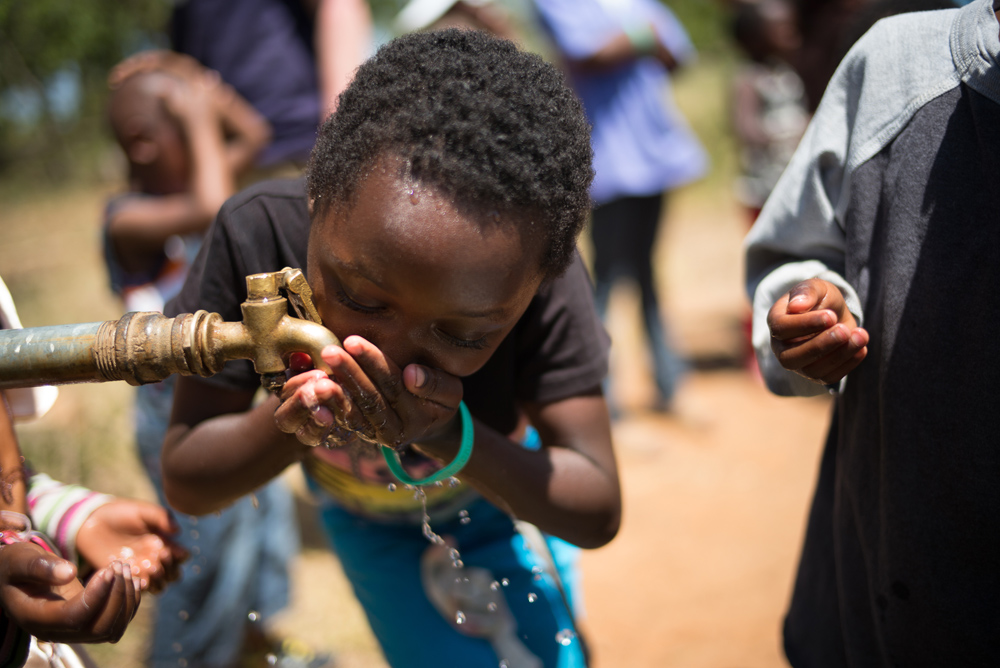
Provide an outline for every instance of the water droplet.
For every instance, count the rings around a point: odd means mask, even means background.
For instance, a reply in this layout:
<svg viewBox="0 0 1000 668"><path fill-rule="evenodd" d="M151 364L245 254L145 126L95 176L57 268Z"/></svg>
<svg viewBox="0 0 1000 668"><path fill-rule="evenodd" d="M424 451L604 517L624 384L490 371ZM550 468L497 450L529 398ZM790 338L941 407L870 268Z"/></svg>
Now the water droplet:
<svg viewBox="0 0 1000 668"><path fill-rule="evenodd" d="M543 572L543 568L539 565L535 565L531 568L531 572L534 574L539 574Z"/></svg>
<svg viewBox="0 0 1000 668"><path fill-rule="evenodd" d="M175 642L173 643L172 643L171 647L174 652L179 653L183 651L183 647L180 643L176 642Z"/></svg>
<svg viewBox="0 0 1000 668"><path fill-rule="evenodd" d="M458 513L460 524L465 525L469 524L471 521L468 510L462 510Z"/></svg>
<svg viewBox="0 0 1000 668"><path fill-rule="evenodd" d="M388 491L391 492L395 492L397 488L396 484L394 483L389 483L387 486Z"/></svg>
<svg viewBox="0 0 1000 668"><path fill-rule="evenodd" d="M131 559L135 554L133 549L127 546L121 548L120 554L120 558L124 560Z"/></svg>
<svg viewBox="0 0 1000 668"><path fill-rule="evenodd" d="M200 574L201 570L201 567L197 565L193 565L191 569L192 573L196 575Z"/></svg>
<svg viewBox="0 0 1000 668"><path fill-rule="evenodd" d="M448 479L449 486L453 488L458 486L461 484L459 479L453 476Z"/></svg>
<svg viewBox="0 0 1000 668"><path fill-rule="evenodd" d="M196 526L198 523L198 517L192 515L188 517L189 522L192 526Z"/></svg>
<svg viewBox="0 0 1000 668"><path fill-rule="evenodd" d="M555 638L556 642L563 646L567 646L571 644L575 636L575 634L572 630L568 629L562 629L556 634Z"/></svg>
<svg viewBox="0 0 1000 668"><path fill-rule="evenodd" d="M249 622L254 623L260 621L261 617L260 613L256 611L250 611L247 617Z"/></svg>
<svg viewBox="0 0 1000 668"><path fill-rule="evenodd" d="M419 203L420 199L419 195L414 189L410 189L408 192L409 199L411 204L415 205Z"/></svg>
<svg viewBox="0 0 1000 668"><path fill-rule="evenodd" d="M199 555L200 553L200 547L198 546L192 546L191 549L191 553L194 555Z"/></svg>
<svg viewBox="0 0 1000 668"><path fill-rule="evenodd" d="M461 559L457 559L453 561L453 566L456 568L462 568L464 567L464 563Z"/></svg>
<svg viewBox="0 0 1000 668"><path fill-rule="evenodd" d="M493 581L490 586L491 590L494 591L499 591L500 587L500 583L497 581Z"/></svg>
<svg viewBox="0 0 1000 668"><path fill-rule="evenodd" d="M461 611L457 611L455 619L457 625L465 624L466 618L465 614Z"/></svg>
<svg viewBox="0 0 1000 668"><path fill-rule="evenodd" d="M509 584L509 579L507 578L503 578L501 581L502 586L507 587Z"/></svg>
<svg viewBox="0 0 1000 668"><path fill-rule="evenodd" d="M487 606L488 611L491 612L496 612L498 608L498 604L494 602L490 602Z"/></svg>
<svg viewBox="0 0 1000 668"><path fill-rule="evenodd" d="M187 610L182 610L178 612L178 617L183 621L187 621L190 616Z"/></svg>
<svg viewBox="0 0 1000 668"><path fill-rule="evenodd" d="M151 568L152 564L150 560L148 559L144 559L141 563L142 568L147 569L147 570Z"/></svg>
<svg viewBox="0 0 1000 668"><path fill-rule="evenodd" d="M252 505L255 510L260 508L259 507L259 501L255 493L250 495Z"/></svg>
<svg viewBox="0 0 1000 668"><path fill-rule="evenodd" d="M178 660L178 666L181 668L185 668L188 666L188 662L186 659L182 658Z"/></svg>
<svg viewBox="0 0 1000 668"><path fill-rule="evenodd" d="M499 668L509 668L509 664L508 661L504 659L505 660L501 660L499 664Z"/></svg>
<svg viewBox="0 0 1000 668"><path fill-rule="evenodd" d="M272 653L268 653L265 658L268 665L271 666L277 665L278 659L276 655Z"/></svg>
<svg viewBox="0 0 1000 668"><path fill-rule="evenodd" d="M494 210L490 211L489 216L493 222L499 222L500 218L500 214L498 210Z"/></svg>
<svg viewBox="0 0 1000 668"><path fill-rule="evenodd" d="M200 534L198 530L191 530L190 533L190 537L194 540L198 540L200 536Z"/></svg>
<svg viewBox="0 0 1000 668"><path fill-rule="evenodd" d="M534 603L537 599L538 598L536 593L534 592L529 592L527 596L528 602L530 603Z"/></svg>
<svg viewBox="0 0 1000 668"><path fill-rule="evenodd" d="M533 576L533 580L537 582L537 581L541 581L542 577L542 575L540 574L536 574Z"/></svg>

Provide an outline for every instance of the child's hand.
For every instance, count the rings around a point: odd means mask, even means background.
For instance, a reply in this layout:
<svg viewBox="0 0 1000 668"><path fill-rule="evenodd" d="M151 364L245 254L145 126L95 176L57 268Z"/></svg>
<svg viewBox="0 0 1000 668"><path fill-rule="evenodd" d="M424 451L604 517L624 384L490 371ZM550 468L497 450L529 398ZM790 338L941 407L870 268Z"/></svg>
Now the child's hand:
<svg viewBox="0 0 1000 668"><path fill-rule="evenodd" d="M40 639L58 642L118 642L138 608L141 596L138 584L129 573L127 565L117 561L94 574L85 588L76 578L76 568L69 562L59 558L32 543L16 543L0 547L0 605L15 624Z"/></svg>
<svg viewBox="0 0 1000 668"><path fill-rule="evenodd" d="M126 59L114 67L109 73L108 82L110 88L116 88L132 75L154 71L159 71L167 73L184 80L192 80L208 72L218 79L218 73L207 69L191 56L173 51L167 50L148 50L136 54Z"/></svg>
<svg viewBox="0 0 1000 668"><path fill-rule="evenodd" d="M140 589L148 589L154 593L161 591L168 583L177 579L180 573L180 565L188 556L187 551L170 538L180 531L167 509L157 505L129 499L117 499L96 509L79 529L76 544L79 554L96 568L102 568L118 560L130 562L132 574L138 577Z"/></svg>
<svg viewBox="0 0 1000 668"><path fill-rule="evenodd" d="M358 336L350 336L344 342L344 348L329 346L322 351L323 360L334 370L332 378L317 370L305 371L294 376L286 383L281 395L282 402L275 414L276 423L283 432L295 434L300 442L310 445L320 444L334 427L335 445L345 444L355 437L396 448L415 441L422 441L440 436L446 432L456 414L463 392L461 379L442 371L413 363L402 370L371 343ZM292 371L303 370L303 356L292 359Z"/></svg>
<svg viewBox="0 0 1000 668"><path fill-rule="evenodd" d="M858 327L854 317L847 308L846 303L840 290L830 282L814 278L798 284L776 302L768 313L767 322L772 337L771 348L783 367L818 383L829 385L838 382L859 364L867 354L868 332Z"/></svg>

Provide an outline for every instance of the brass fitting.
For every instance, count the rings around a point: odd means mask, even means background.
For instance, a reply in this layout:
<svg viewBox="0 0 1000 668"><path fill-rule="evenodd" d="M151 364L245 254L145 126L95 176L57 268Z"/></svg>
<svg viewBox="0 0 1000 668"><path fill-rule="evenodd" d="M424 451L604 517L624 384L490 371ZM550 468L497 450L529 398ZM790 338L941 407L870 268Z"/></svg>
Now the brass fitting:
<svg viewBox="0 0 1000 668"><path fill-rule="evenodd" d="M329 366L322 360L321 351L328 345L341 345L336 336L322 325L300 270L287 268L280 272L247 276L248 299L242 304L243 322L224 322L219 314L200 311L169 318L155 312L132 312L115 321L0 331L0 390L39 385L124 380L132 385L158 382L175 373L207 377L219 372L228 360L249 359L262 378L262 386L271 391L279 391L285 381L286 360L293 351L309 354L316 368L331 373ZM288 299L281 294L282 290L289 292L297 312L316 321L293 317L288 314Z"/></svg>

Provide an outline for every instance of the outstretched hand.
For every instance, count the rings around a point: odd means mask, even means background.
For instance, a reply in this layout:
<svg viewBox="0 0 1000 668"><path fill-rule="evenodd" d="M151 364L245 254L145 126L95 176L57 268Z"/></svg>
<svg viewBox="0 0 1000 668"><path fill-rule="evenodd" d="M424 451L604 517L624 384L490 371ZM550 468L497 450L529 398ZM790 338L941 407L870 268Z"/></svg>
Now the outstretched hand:
<svg viewBox="0 0 1000 668"><path fill-rule="evenodd" d="M332 377L313 369L308 356L296 354L290 362L294 375L285 385L281 394L281 404L275 414L276 423L283 432L295 434L299 441L308 445L317 445L326 439L336 446L348 444L358 439L397 448L410 443L435 439L447 433L454 422L463 391L462 380L443 371L422 365L410 364L402 370L373 344L358 336L351 336L344 340L344 348L328 345L322 352L323 359L333 370Z"/></svg>
<svg viewBox="0 0 1000 668"><path fill-rule="evenodd" d="M866 330L857 326L856 320L848 309L842 293L834 284L824 280L813 278L798 284L776 301L768 313L767 322L771 335L771 347L781 366L815 382L828 385L840 381L866 357L869 336Z"/></svg>
<svg viewBox="0 0 1000 668"><path fill-rule="evenodd" d="M76 578L76 568L69 562L59 558L33 543L25 542L3 546L0 550L0 605L16 625L40 639L54 642L113 643L120 639L139 606L141 595L137 580L132 577L127 563L116 561L95 573L85 587Z"/></svg>
<svg viewBox="0 0 1000 668"><path fill-rule="evenodd" d="M77 552L95 568L103 568L121 559L131 562L131 573L138 578L140 588L156 593L180 576L180 565L188 556L187 551L171 539L180 529L166 508L137 500L119 498L97 508L87 519L78 531L76 542Z"/></svg>

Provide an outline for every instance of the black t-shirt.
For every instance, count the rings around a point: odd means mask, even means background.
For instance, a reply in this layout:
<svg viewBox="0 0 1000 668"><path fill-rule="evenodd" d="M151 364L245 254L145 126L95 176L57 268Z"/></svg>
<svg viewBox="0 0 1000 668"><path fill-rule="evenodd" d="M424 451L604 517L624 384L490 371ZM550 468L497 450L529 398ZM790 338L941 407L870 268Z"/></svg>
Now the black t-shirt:
<svg viewBox="0 0 1000 668"><path fill-rule="evenodd" d="M480 371L463 379L464 400L474 416L501 433L511 433L517 427L519 401L549 402L577 395L598 386L607 374L609 339L598 318L593 304L591 283L582 261L578 255L564 275L544 283L515 327ZM168 316L200 309L217 312L227 321L242 320L240 305L246 298L245 276L255 273L277 271L287 266L306 270L307 243L310 226L304 180L263 182L233 197L222 208L203 245L180 294L165 307ZM208 381L230 389L248 390L258 387L260 381L249 360L232 362Z"/></svg>

